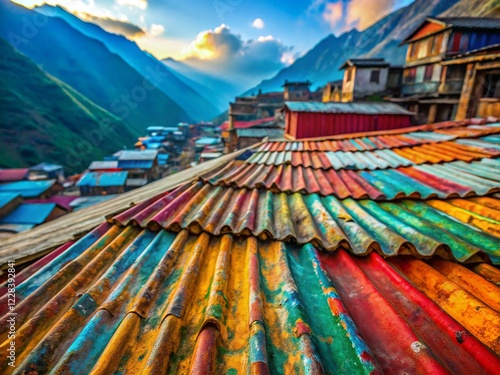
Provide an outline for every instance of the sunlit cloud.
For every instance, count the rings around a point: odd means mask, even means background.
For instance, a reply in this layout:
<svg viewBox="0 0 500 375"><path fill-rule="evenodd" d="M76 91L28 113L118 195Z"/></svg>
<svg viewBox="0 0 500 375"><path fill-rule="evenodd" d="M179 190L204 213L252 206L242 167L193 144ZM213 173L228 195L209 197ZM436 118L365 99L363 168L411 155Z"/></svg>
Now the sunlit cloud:
<svg viewBox="0 0 500 375"><path fill-rule="evenodd" d="M149 33L147 33L153 37L155 37L163 34L165 30L164 26L159 24L152 24L149 30Z"/></svg>
<svg viewBox="0 0 500 375"><path fill-rule="evenodd" d="M121 6L127 6L141 9L143 10L147 8L147 1L145 0L117 0L117 4Z"/></svg>
<svg viewBox="0 0 500 375"><path fill-rule="evenodd" d="M112 18L110 17L93 15L85 12L74 12L74 14L84 21L90 22L98 25L109 32L117 34L123 35L130 39L136 39L145 36L146 32L140 27L128 21L124 15L121 20Z"/></svg>
<svg viewBox="0 0 500 375"><path fill-rule="evenodd" d="M252 26L253 27L259 29L263 29L265 25L264 21L261 18L257 18L253 21Z"/></svg>

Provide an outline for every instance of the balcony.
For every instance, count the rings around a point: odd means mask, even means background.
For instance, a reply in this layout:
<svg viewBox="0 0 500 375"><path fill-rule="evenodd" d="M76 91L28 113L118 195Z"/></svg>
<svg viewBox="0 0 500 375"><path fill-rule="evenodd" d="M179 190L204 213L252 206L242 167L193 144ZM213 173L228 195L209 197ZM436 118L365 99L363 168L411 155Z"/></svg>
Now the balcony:
<svg viewBox="0 0 500 375"><path fill-rule="evenodd" d="M444 84L440 89L440 93L445 94L460 94L462 90L463 83L463 79L456 79L452 80L447 80Z"/></svg>
<svg viewBox="0 0 500 375"><path fill-rule="evenodd" d="M404 82L402 89L402 94L407 96L412 95L433 94L437 93L439 88L440 82L436 81L437 82L426 82L409 84Z"/></svg>

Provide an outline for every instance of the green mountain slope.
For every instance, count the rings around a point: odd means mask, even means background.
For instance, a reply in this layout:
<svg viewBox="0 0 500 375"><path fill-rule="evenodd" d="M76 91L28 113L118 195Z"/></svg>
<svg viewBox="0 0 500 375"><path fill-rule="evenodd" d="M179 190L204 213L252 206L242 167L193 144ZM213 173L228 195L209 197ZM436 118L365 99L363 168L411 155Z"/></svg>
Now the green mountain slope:
<svg viewBox="0 0 500 375"><path fill-rule="evenodd" d="M118 55L112 52L101 42L83 34L58 17L47 17L6 0L0 0L0 37L4 38L20 52L42 67L44 71L60 79L101 107L119 117L128 124L136 135L142 135L148 126L171 126L183 121L189 122L191 118L180 106L156 87L159 83L167 78L153 67L146 67L151 76L145 78Z"/></svg>
<svg viewBox="0 0 500 375"><path fill-rule="evenodd" d="M28 58L16 52L4 39L0 38L0 110L0 167L25 167L44 161L61 164L70 172L80 172L93 160L99 160L105 155L112 153L126 145L130 145L134 140L134 135L120 120L68 86L45 72Z"/></svg>

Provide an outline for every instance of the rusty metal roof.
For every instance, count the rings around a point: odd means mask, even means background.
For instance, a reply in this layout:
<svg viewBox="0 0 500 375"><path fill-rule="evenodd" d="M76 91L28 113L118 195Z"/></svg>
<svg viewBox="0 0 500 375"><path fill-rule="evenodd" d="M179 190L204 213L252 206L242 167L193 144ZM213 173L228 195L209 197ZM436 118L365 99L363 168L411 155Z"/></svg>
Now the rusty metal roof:
<svg viewBox="0 0 500 375"><path fill-rule="evenodd" d="M68 243L21 272L22 283L16 288L16 368L13 373L92 374L192 374L407 373L495 374L500 366L500 193L497 126L467 122L412 129L406 133L371 134L320 141L268 143L253 149L259 153L289 151L297 154L360 153L366 158L336 166L280 162L257 164L243 151L214 164L203 174L203 168L176 174L178 185L156 183L156 189L147 186L132 192L144 200L123 212L111 199L106 220L74 243ZM417 148L425 160L407 159L412 163L364 168L378 150L397 152L406 147ZM428 157L436 149L443 153L443 145L456 148L450 159ZM2 293L0 308L7 312L6 293ZM349 144L360 146L356 150L333 148ZM377 147L378 137L385 137L387 147ZM0 335L7 333L8 325L0 325ZM66 215L64 227L71 227ZM0 348L7 350L8 340Z"/></svg>
<svg viewBox="0 0 500 375"><path fill-rule="evenodd" d="M17 372L68 374L180 374L184 373L245 374L250 370L259 374L332 373L360 374L390 372L413 373L494 374L500 364L498 338L500 327L497 287L488 280L499 280L499 271L485 264L469 269L456 263L437 259L428 263L405 255L387 261L374 252L365 257L357 257L343 250L330 253L320 251L311 244L300 246L284 242L264 241L251 237L191 235L185 230L176 234L163 230L155 232L134 227L101 226L66 250L17 288L17 321L16 354ZM4 337L8 326L1 325Z"/></svg>

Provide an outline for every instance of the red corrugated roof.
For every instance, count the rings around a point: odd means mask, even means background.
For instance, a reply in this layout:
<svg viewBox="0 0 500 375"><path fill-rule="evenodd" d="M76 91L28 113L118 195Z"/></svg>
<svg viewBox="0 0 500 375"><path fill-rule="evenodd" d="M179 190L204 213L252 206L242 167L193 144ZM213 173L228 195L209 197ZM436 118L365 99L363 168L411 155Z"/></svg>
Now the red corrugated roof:
<svg viewBox="0 0 500 375"><path fill-rule="evenodd" d="M27 168L23 168L19 169L0 169L0 182L12 182L24 180L27 176L29 169Z"/></svg>

